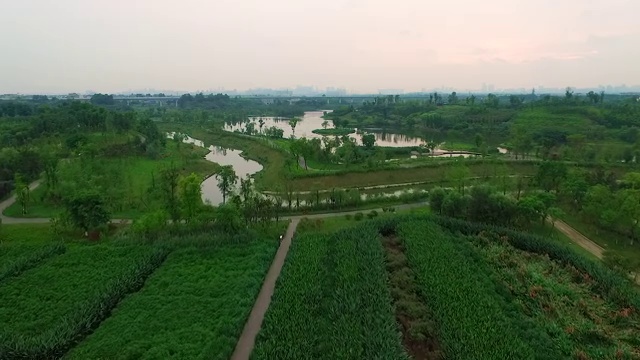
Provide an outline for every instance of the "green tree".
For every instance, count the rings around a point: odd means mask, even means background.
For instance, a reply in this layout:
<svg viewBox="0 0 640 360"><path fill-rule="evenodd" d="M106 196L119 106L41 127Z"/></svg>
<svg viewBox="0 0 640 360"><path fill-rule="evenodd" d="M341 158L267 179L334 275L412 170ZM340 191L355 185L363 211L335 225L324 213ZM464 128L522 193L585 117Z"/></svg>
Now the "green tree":
<svg viewBox="0 0 640 360"><path fill-rule="evenodd" d="M143 237L150 239L156 238L162 234L166 230L169 217L167 213L163 210L158 210L144 214L135 220L132 225L131 228L133 232Z"/></svg>
<svg viewBox="0 0 640 360"><path fill-rule="evenodd" d="M179 171L172 163L171 166L162 170L160 175L160 188L163 206L164 210L169 214L174 223L180 219L180 203L178 193L178 185L180 176Z"/></svg>
<svg viewBox="0 0 640 360"><path fill-rule="evenodd" d="M28 210L28 206L30 201L30 191L29 186L24 180L21 174L17 173L16 172L14 181L15 187L15 192L17 200L21 207L21 211L23 215L27 214Z"/></svg>
<svg viewBox="0 0 640 360"><path fill-rule="evenodd" d="M474 143L477 149L480 149L481 147L484 143L484 139L481 134L477 133L476 134L474 139Z"/></svg>
<svg viewBox="0 0 640 360"><path fill-rule="evenodd" d="M362 142L365 147L370 149L374 147L375 145L376 139L374 134L365 134L363 135L362 136Z"/></svg>
<svg viewBox="0 0 640 360"><path fill-rule="evenodd" d="M201 180L199 176L193 173L188 176L182 177L179 181L179 188L180 200L183 217L187 222L191 222L196 217L198 210L203 206L202 199Z"/></svg>
<svg viewBox="0 0 640 360"><path fill-rule="evenodd" d="M224 204L216 208L214 218L214 225L223 231L231 234L235 233L242 228L242 222L240 213L238 209L232 204Z"/></svg>
<svg viewBox="0 0 640 360"><path fill-rule="evenodd" d="M457 104L459 100L458 99L457 93L455 91L451 93L448 98L448 103L452 105L453 105Z"/></svg>
<svg viewBox="0 0 640 360"><path fill-rule="evenodd" d="M589 185L586 178L586 174L580 170L573 170L568 172L566 179L563 182L561 186L562 193L568 198L574 209L579 209L582 205L585 197L589 189Z"/></svg>
<svg viewBox="0 0 640 360"><path fill-rule="evenodd" d="M461 163L459 164L455 164L452 166L450 166L446 173L446 178L453 183L457 190L460 194L464 195L465 189L465 185L469 178L471 174L471 172L469 168Z"/></svg>
<svg viewBox="0 0 640 360"><path fill-rule="evenodd" d="M457 192L449 192L443 200L442 205L442 214L446 216L454 217L459 218L466 218L469 198Z"/></svg>
<svg viewBox="0 0 640 360"><path fill-rule="evenodd" d="M103 198L99 191L91 189L82 189L70 195L65 202L65 208L69 216L70 221L74 226L87 232L94 231L106 225L110 220L110 216Z"/></svg>
<svg viewBox="0 0 640 360"><path fill-rule="evenodd" d="M226 200L229 195L232 194L234 186L237 182L238 178L236 174L231 165L222 166L218 172L215 176L218 181L218 186L223 196L223 204L226 204Z"/></svg>
<svg viewBox="0 0 640 360"><path fill-rule="evenodd" d="M240 179L240 193L242 196L242 201L245 202L249 201L253 196L253 184L250 178L246 178L248 179Z"/></svg>
<svg viewBox="0 0 640 360"><path fill-rule="evenodd" d="M600 226L606 228L612 228L617 221L618 212L616 211L614 201L613 202L614 197L609 188L603 185L594 185L586 193L582 211L585 216Z"/></svg>
<svg viewBox="0 0 640 360"><path fill-rule="evenodd" d="M324 120L321 125L323 129L327 129L329 125L329 122L326 120Z"/></svg>
<svg viewBox="0 0 640 360"><path fill-rule="evenodd" d="M432 210L438 212L436 213L442 214L442 206L445 198L447 194L446 190L440 187L435 187L429 191L429 204Z"/></svg>
<svg viewBox="0 0 640 360"><path fill-rule="evenodd" d="M43 156L43 161L45 177L45 184L48 192L56 190L59 181L58 170L58 159L56 155L51 153L46 154L48 155Z"/></svg>
<svg viewBox="0 0 640 360"><path fill-rule="evenodd" d="M289 124L292 130L293 135L295 138L295 129L297 125L297 124L300 120L299 119L294 117L295 118L293 118L289 120Z"/></svg>
<svg viewBox="0 0 640 360"><path fill-rule="evenodd" d="M640 190L630 189L624 189L616 193L616 208L619 215L618 220L621 227L625 229L630 239L630 244L633 245L637 237L637 230L640 223Z"/></svg>
<svg viewBox="0 0 640 360"><path fill-rule="evenodd" d="M498 108L499 104L499 98L494 94L490 94L492 93L488 94L486 99L485 100L485 106L489 108Z"/></svg>
<svg viewBox="0 0 640 360"><path fill-rule="evenodd" d="M567 165L561 162L549 161L544 161L538 166L538 170L536 174L535 179L536 183L543 189L548 192L553 190L558 192L560 187L567 175Z"/></svg>

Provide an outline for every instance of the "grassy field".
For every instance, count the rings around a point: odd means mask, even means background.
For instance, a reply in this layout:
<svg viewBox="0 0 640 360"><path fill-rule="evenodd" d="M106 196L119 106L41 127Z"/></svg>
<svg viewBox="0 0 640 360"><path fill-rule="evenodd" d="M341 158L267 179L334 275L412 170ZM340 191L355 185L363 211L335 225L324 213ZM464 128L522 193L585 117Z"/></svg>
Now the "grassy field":
<svg viewBox="0 0 640 360"><path fill-rule="evenodd" d="M207 154L208 150L187 144L181 144L179 148L175 143L170 141L167 145L166 151L160 159L155 160L145 157L110 158L100 160L105 167L110 167L122 171L122 182L112 185L122 190L122 196L132 199L138 199L142 198L151 184L154 178L157 179L160 171L172 165L178 167L182 175L195 173L203 177L209 176L217 169L216 165L202 158ZM4 211L5 216L22 217L51 218L61 213L61 208L47 202L44 198L46 189L42 185L31 192L27 215L22 215L20 205L15 203ZM132 200L132 205L111 214L116 218L135 218L144 210L142 205Z"/></svg>
<svg viewBox="0 0 640 360"><path fill-rule="evenodd" d="M68 355L64 359L96 359L100 358L117 359L228 359L232 352L260 288L265 274L270 264L278 243L276 237L265 241L257 240L253 243L207 249L181 249L170 255L163 266L154 273L140 292L124 300L98 329Z"/></svg>
<svg viewBox="0 0 640 360"><path fill-rule="evenodd" d="M384 185L417 182L432 182L436 183L448 180L446 166L431 166L382 170L357 173L348 173L337 175L298 178L291 180L295 189L303 189L308 190L358 187ZM492 176L496 170L495 164L487 164L468 162L467 165L470 171L470 176L485 177ZM508 162L506 164L508 171L508 175L514 175L518 174L527 175L533 175L537 170L535 165L524 163Z"/></svg>

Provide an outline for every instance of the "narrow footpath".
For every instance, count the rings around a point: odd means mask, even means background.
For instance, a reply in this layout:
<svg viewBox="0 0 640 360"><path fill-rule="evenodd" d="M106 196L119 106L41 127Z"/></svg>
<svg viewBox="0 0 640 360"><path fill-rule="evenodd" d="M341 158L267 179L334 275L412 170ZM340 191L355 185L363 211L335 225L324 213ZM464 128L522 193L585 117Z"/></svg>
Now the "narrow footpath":
<svg viewBox="0 0 640 360"><path fill-rule="evenodd" d="M49 219L41 218L18 218L8 217L4 215L4 211L14 203L18 200L15 193L8 198L0 203L0 221L4 224L22 224L45 223L49 222ZM31 192L40 185L41 181L38 180L30 184L29 188Z"/></svg>
<svg viewBox="0 0 640 360"><path fill-rule="evenodd" d="M555 227L575 243L583 248L588 251L599 259L602 259L604 256L604 249L596 243L589 239L581 233L576 230L566 223L560 220L555 220Z"/></svg>
<svg viewBox="0 0 640 360"><path fill-rule="evenodd" d="M232 355L231 360L240 360L249 359L254 347L256 338L259 332L274 291L276 283L281 271L298 224L300 219L292 219L278 249L273 261L264 280L264 282L251 312Z"/></svg>

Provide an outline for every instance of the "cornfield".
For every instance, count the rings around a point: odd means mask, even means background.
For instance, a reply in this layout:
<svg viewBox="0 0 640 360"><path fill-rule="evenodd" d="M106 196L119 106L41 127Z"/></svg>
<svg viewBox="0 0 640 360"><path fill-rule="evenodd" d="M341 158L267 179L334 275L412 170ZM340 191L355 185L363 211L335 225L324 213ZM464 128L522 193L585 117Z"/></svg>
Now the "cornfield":
<svg viewBox="0 0 640 360"><path fill-rule="evenodd" d="M0 329L0 359L56 359L61 357L68 349L94 329L110 312L125 295L142 287L147 276L162 263L167 254L166 250L147 247L128 247L86 246L73 249L20 276L15 278L3 285L0 300L3 305L0 309L0 323L8 325Z"/></svg>
<svg viewBox="0 0 640 360"><path fill-rule="evenodd" d="M369 223L360 227L331 234L313 234L300 236L294 239L284 268L281 274L261 331L258 337L252 358L261 359L401 359L407 358L400 341L399 329L395 321L387 279L384 255L377 228Z"/></svg>
<svg viewBox="0 0 640 360"><path fill-rule="evenodd" d="M18 255L14 257L9 255L0 268L0 282L11 277L17 276L23 272L38 265L43 261L49 258L63 253L66 251L66 247L62 244L54 244L33 248L27 247L26 249L22 249Z"/></svg>
<svg viewBox="0 0 640 360"><path fill-rule="evenodd" d="M65 358L72 359L131 359L135 358L156 359L228 359L232 352L259 291L265 274L271 262L278 243L275 238L271 240L258 240L245 244L227 245L213 248L191 247L175 250L158 270L150 277L142 290L119 304L117 312L103 322L95 332L70 352Z"/></svg>

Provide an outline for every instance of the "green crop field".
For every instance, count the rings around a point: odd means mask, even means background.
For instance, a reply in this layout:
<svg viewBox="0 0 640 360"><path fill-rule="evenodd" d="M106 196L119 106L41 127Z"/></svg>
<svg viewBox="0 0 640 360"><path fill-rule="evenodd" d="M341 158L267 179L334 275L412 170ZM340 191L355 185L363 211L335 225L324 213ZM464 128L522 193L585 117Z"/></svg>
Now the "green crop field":
<svg viewBox="0 0 640 360"><path fill-rule="evenodd" d="M294 241L258 338L253 359L403 359L407 356L402 349L398 328L395 323L387 281L383 248L377 237L377 229L371 225L344 230L331 234L310 234L297 237Z"/></svg>
<svg viewBox="0 0 640 360"><path fill-rule="evenodd" d="M558 241L505 229L423 214L407 214L377 219L334 232L307 229L294 240L259 336L253 359L337 358L344 359L380 358L472 359L640 359L637 336L640 331L640 295L628 280Z"/></svg>
<svg viewBox="0 0 640 360"><path fill-rule="evenodd" d="M102 320L122 297L143 284L145 277L153 271L163 260L166 252L148 247L95 245L76 247L19 276L11 278L2 285L0 293L0 322L7 325L0 328L0 358L5 359L58 357Z"/></svg>
<svg viewBox="0 0 640 360"><path fill-rule="evenodd" d="M91 335L68 355L68 359L215 359L227 359L231 354L257 295L276 249L277 240L257 240L248 244L232 245L219 248L202 249L190 248L178 250L169 256L163 266L154 273L140 292L124 300L107 320Z"/></svg>

